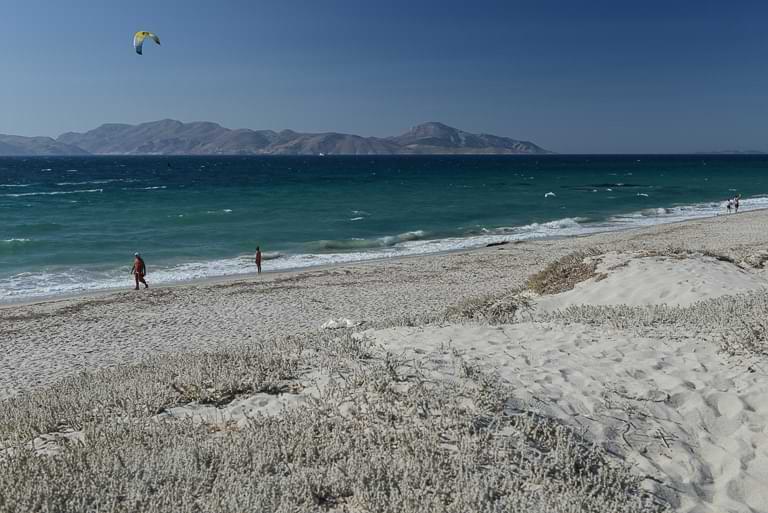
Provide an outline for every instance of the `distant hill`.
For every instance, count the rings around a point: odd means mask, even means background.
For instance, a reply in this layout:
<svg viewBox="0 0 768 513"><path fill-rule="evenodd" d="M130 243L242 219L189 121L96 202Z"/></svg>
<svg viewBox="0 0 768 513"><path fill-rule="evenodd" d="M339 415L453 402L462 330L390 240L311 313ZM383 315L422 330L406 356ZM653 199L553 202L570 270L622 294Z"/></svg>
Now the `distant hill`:
<svg viewBox="0 0 768 513"><path fill-rule="evenodd" d="M270 130L230 129L211 122L183 123L179 121L167 119L138 125L120 124L106 124L84 133L66 133L57 138L0 135L0 156L135 155L382 155L409 154L545 154L549 152L530 142L486 134L473 134L435 122L418 125L402 135L388 138L364 137L356 135L330 132L326 133L301 133L290 130L277 132Z"/></svg>
<svg viewBox="0 0 768 513"><path fill-rule="evenodd" d="M139 125L115 124L106 124L85 133L65 133L58 138L59 142L80 147L93 154L117 154L176 155L189 154L193 155L216 154L251 154L258 153L269 144L275 134L269 131L235 130L226 129L215 123L205 122L183 123L173 120L163 120Z"/></svg>
<svg viewBox="0 0 768 513"><path fill-rule="evenodd" d="M69 148L78 148L93 154L140 155L379 155L406 154L544 154L549 152L532 143L493 135L468 133L439 123L427 123L417 126L400 136L387 138L366 137L339 133L301 133L289 130L280 131L240 129L232 130L210 122L183 123L175 120L163 120L136 125L106 124L85 133L67 133L60 136L56 141Z"/></svg>
<svg viewBox="0 0 768 513"><path fill-rule="evenodd" d="M66 155L87 155L88 152L79 147L60 142L49 137L29 137L6 135L0 134L0 156L43 156Z"/></svg>
<svg viewBox="0 0 768 513"><path fill-rule="evenodd" d="M759 150L745 149L736 149L734 150L725 150L715 151L699 152L696 154L707 155L764 155L767 153Z"/></svg>
<svg viewBox="0 0 768 513"><path fill-rule="evenodd" d="M417 126L402 135L387 139L399 147L403 153L431 154L543 154L549 152L530 142L517 140L486 134L474 134L462 131L438 122L429 122Z"/></svg>

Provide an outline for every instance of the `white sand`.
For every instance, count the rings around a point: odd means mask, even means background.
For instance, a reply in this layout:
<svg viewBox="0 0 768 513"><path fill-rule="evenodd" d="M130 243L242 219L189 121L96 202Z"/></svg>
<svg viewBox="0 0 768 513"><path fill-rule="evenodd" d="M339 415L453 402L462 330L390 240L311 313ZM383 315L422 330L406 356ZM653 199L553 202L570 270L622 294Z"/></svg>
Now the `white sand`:
<svg viewBox="0 0 768 513"><path fill-rule="evenodd" d="M525 323L500 327L466 326L390 329L368 333L394 352L405 352L415 358L448 344L483 368L494 370L515 389L515 398L545 414L558 417L637 466L638 472L654 477L645 484L668 498L680 500L678 511L723 513L728 512L768 511L768 375L768 365L753 373L721 357L712 342L687 340L670 343L613 330L553 324Z"/></svg>
<svg viewBox="0 0 768 513"><path fill-rule="evenodd" d="M611 452L632 463L647 479L645 484L684 512L768 512L768 363L762 359L739 360L719 354L716 341L690 337L673 329L653 339L633 332L571 324L529 322L497 327L466 325L419 328L395 328L367 333L395 353L405 352L415 358L445 346L454 348L483 368L496 372L516 390L512 404L562 419ZM744 270L732 263L705 256L677 257L640 257L635 253L611 253L603 256L597 271L605 276L580 283L571 291L537 299L537 309L547 311L583 304L602 305L649 305L660 304L685 305L726 294L765 288L767 284L761 273Z"/></svg>
<svg viewBox="0 0 768 513"><path fill-rule="evenodd" d="M632 306L666 304L678 306L685 306L699 301L768 287L768 283L761 272L747 270L727 261L721 261L709 256L693 255L687 258L650 256L644 257L637 253L623 253L611 252L603 256L597 268L598 277L578 284L572 290L559 294L542 298L537 302L538 308L543 311L562 309L572 305L616 305L623 304Z"/></svg>

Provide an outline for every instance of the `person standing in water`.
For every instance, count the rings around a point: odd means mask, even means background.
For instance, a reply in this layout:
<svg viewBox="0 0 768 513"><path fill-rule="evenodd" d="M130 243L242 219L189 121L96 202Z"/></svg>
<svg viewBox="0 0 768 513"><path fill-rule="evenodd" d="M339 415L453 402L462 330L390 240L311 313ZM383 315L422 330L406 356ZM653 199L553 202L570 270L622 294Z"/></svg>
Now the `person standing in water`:
<svg viewBox="0 0 768 513"><path fill-rule="evenodd" d="M259 246L257 246L255 258L255 262L257 267L257 272L259 275L262 271L261 267L262 257L261 251Z"/></svg>
<svg viewBox="0 0 768 513"><path fill-rule="evenodd" d="M738 213L740 203L740 199L741 195L739 193L734 199L734 205L735 213Z"/></svg>
<svg viewBox="0 0 768 513"><path fill-rule="evenodd" d="M131 271L135 278L135 290L139 290L139 282L145 285L145 289L149 287L144 278L146 274L146 267L145 263L139 253L134 253L134 262Z"/></svg>

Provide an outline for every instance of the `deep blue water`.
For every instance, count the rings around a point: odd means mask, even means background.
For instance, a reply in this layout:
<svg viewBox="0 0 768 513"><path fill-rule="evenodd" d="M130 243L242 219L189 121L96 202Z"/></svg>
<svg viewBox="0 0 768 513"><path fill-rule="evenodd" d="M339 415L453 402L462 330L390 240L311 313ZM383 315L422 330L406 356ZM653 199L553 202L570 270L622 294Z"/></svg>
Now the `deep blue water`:
<svg viewBox="0 0 768 513"><path fill-rule="evenodd" d="M729 196L742 193L744 210L768 205L768 156L696 156L566 156L280 157L150 157L0 158L0 301L101 288L130 286L129 268L135 250L146 256L151 284L254 271L250 258L257 244L267 253L266 271L336 262L435 252L477 246L502 240L578 234L722 214L722 202Z"/></svg>

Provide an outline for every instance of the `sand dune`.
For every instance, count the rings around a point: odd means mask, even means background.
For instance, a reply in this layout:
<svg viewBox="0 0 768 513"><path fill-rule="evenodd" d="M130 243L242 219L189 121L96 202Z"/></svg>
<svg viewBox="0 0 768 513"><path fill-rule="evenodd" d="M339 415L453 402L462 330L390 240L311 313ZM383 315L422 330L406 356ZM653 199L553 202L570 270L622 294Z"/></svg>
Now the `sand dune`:
<svg viewBox="0 0 768 513"><path fill-rule="evenodd" d="M630 331L555 322L526 322L505 326L459 325L418 328L395 328L367 333L390 350L416 357L449 346L512 385L519 408L531 408L565 421L614 454L630 462L646 477L645 485L668 500L680 512L768 512L768 419L768 363L757 360L745 368L744 362L722 354L714 341L669 330L666 334L646 336ZM767 284L761 273L747 271L730 262L703 255L657 256L613 252L599 256L598 276L577 284L573 290L536 299L535 306L544 312L576 305L686 305L731 293L765 289Z"/></svg>
<svg viewBox="0 0 768 513"><path fill-rule="evenodd" d="M368 333L393 352L403 351L412 356L432 352L444 345L452 347L484 368L497 373L513 386L518 404L564 420L607 449L634 464L639 472L649 477L644 484L670 501L679 512L719 512L768 511L768 489L763 485L768 476L768 370L752 373L718 354L716 346L708 342L691 340L669 342L617 331L575 325L565 326L552 323L526 323L490 328L472 325L422 328L397 328Z"/></svg>
<svg viewBox="0 0 768 513"><path fill-rule="evenodd" d="M599 257L596 277L576 285L574 289L563 293L544 297L537 301L538 309L546 311L566 308L572 305L614 305L623 304L632 306L665 304L677 306L683 306L711 298L768 288L768 281L761 272L747 270L731 262L719 260L713 257L697 254L682 256L646 256L637 252L620 253L611 252Z"/></svg>

